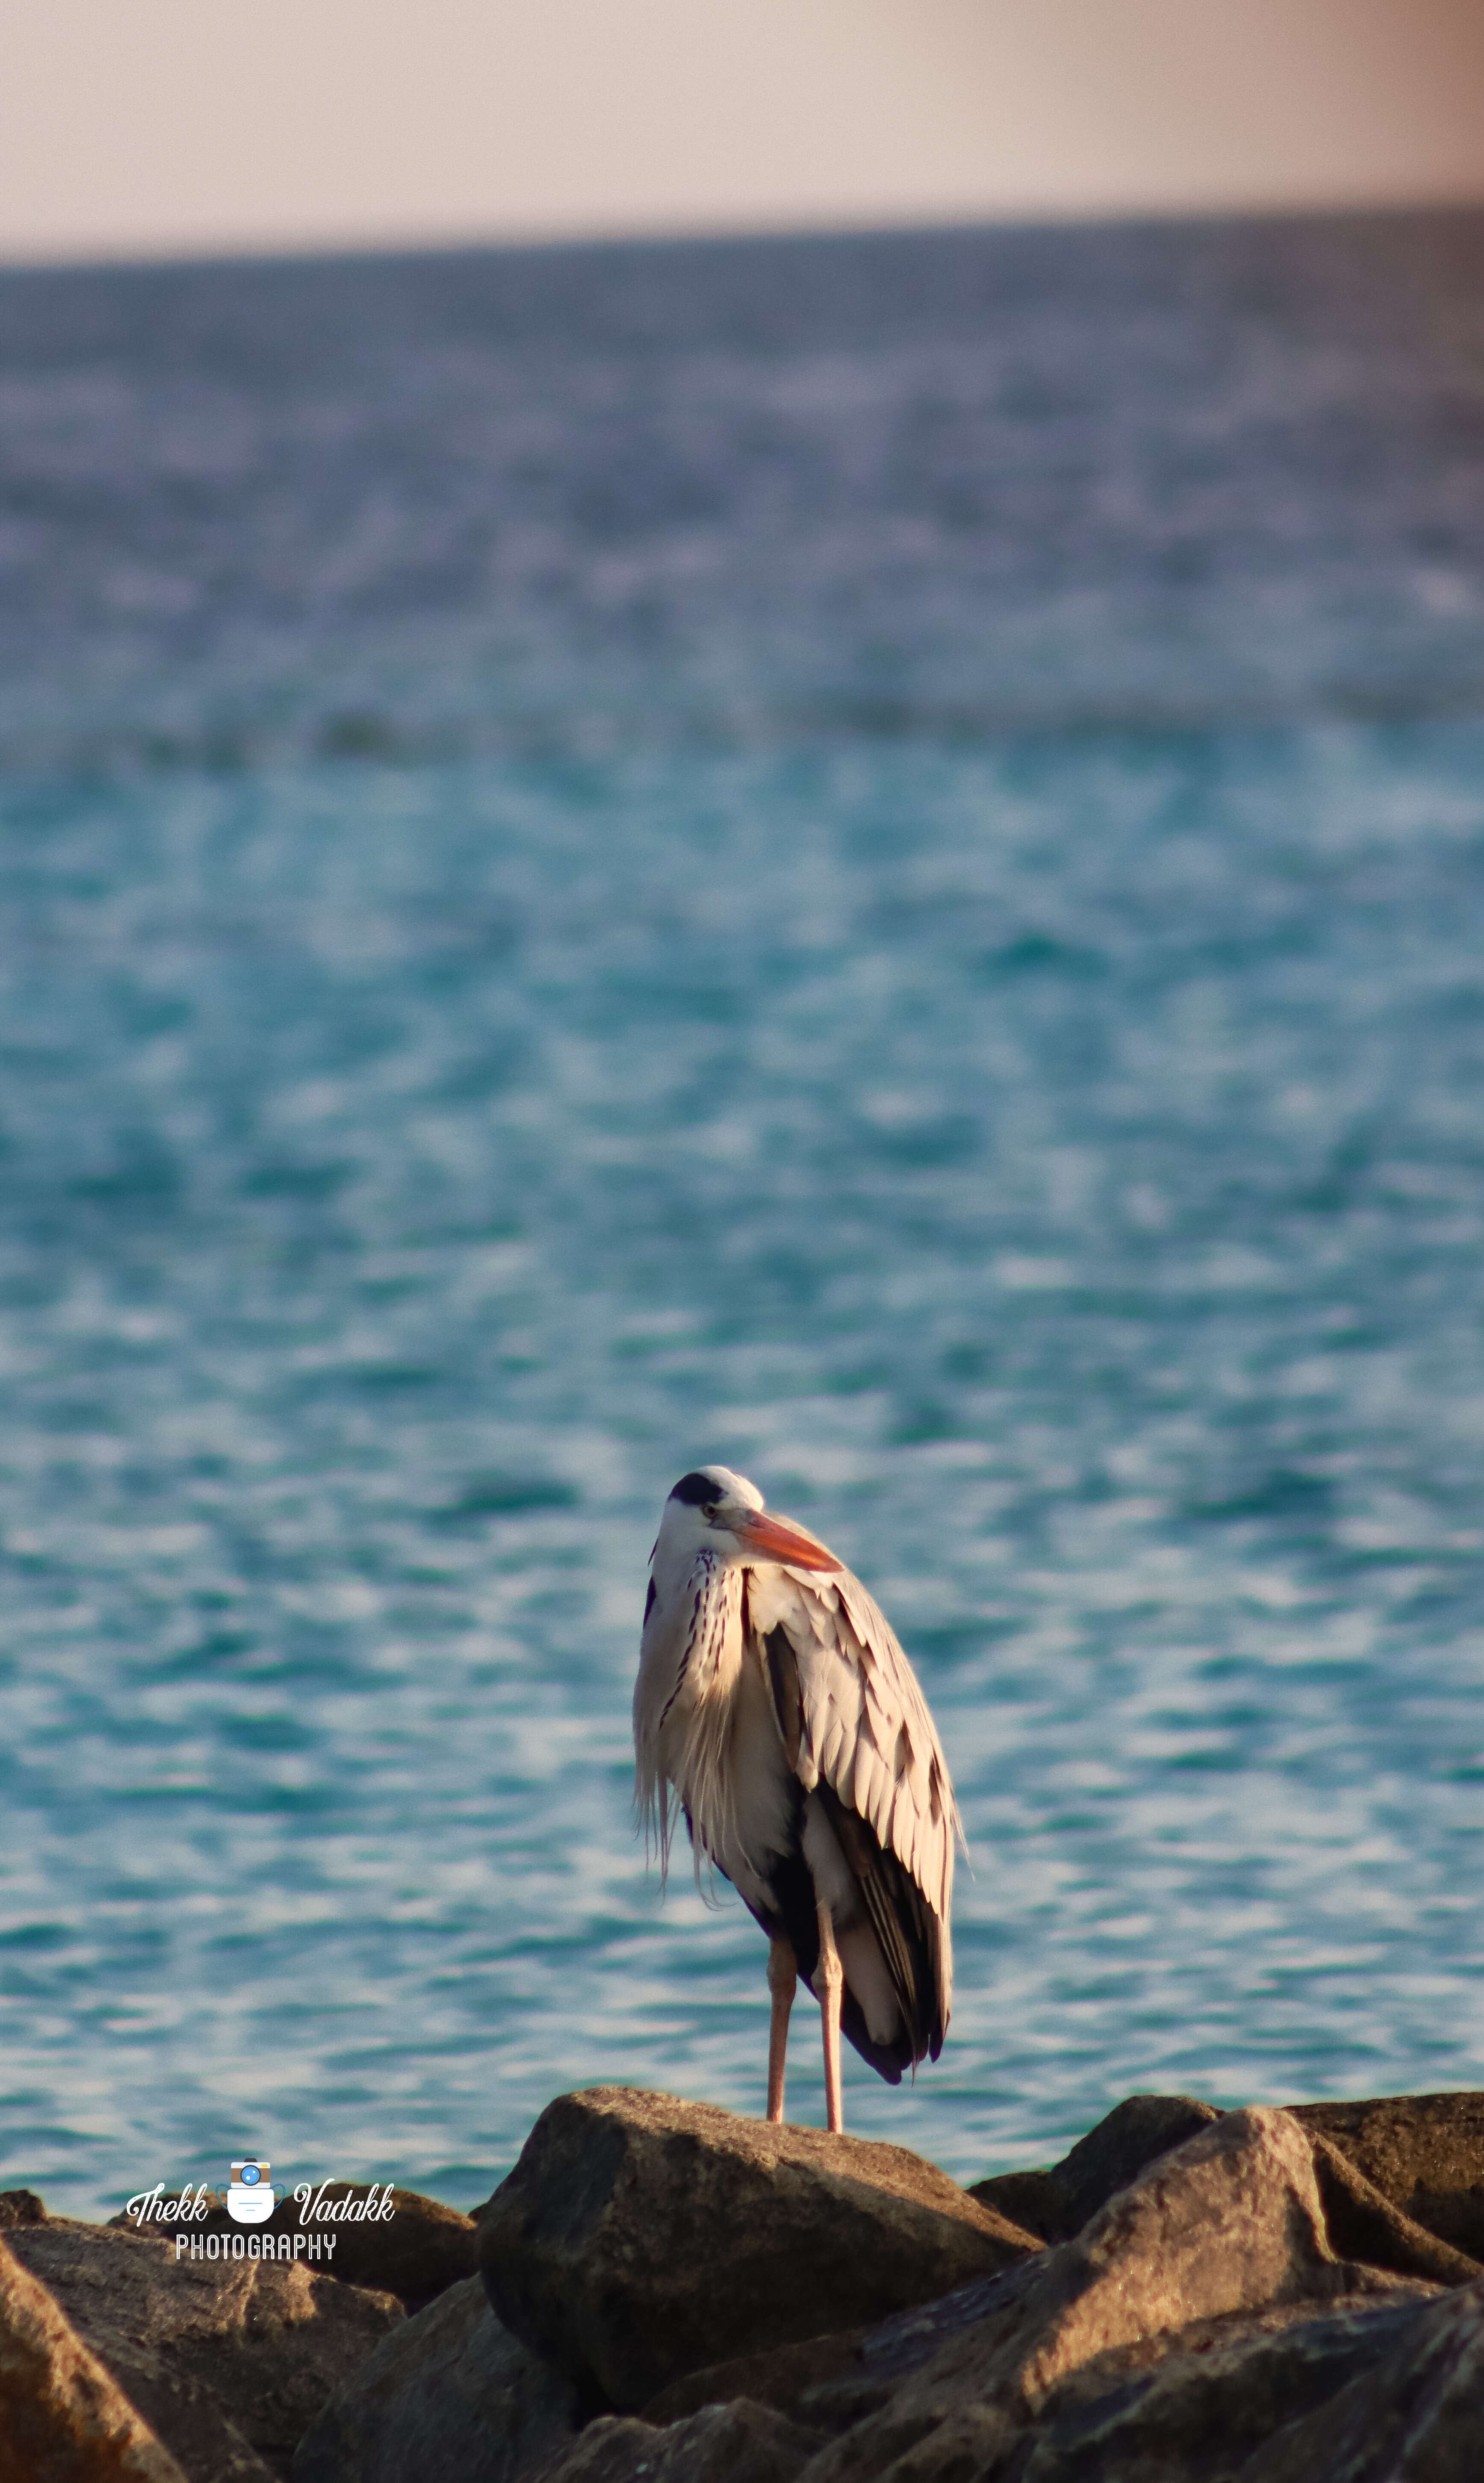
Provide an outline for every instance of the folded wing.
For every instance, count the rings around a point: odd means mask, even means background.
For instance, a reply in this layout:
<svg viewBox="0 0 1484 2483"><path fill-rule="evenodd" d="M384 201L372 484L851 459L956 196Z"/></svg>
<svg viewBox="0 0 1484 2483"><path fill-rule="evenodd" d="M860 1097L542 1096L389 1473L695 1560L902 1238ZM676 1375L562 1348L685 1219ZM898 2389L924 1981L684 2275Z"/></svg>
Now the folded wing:
<svg viewBox="0 0 1484 2483"><path fill-rule="evenodd" d="M803 1788L818 1792L861 1894L910 2032L913 2058L939 2054L950 2012L952 1976L950 1918L955 1845L963 1835L946 1765L923 1695L893 1631L866 1590L849 1571L808 1572L769 1566L753 1571L748 1582L748 1624L763 1664L785 1753Z"/></svg>

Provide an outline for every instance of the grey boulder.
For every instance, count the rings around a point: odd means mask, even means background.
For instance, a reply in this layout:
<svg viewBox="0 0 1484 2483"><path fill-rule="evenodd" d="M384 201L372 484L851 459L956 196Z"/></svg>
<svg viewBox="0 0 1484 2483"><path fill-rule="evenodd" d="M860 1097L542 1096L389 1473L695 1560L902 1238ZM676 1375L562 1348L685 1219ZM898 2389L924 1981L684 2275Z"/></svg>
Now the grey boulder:
<svg viewBox="0 0 1484 2483"><path fill-rule="evenodd" d="M807 2423L806 2403L843 2385L849 2390L859 2378L861 2347L869 2331L857 2329L799 2341L704 2366L669 2385L645 2406L642 2418L650 2425L667 2426L709 2405L747 2398ZM817 2426L831 2431L844 2427L841 2420L828 2418Z"/></svg>
<svg viewBox="0 0 1484 2483"><path fill-rule="evenodd" d="M1190 2138L1220 2117L1213 2106L1189 2096L1139 2094L1124 2099L1053 2167L992 2176L970 2186L970 2194L1052 2243L1071 2238L1114 2194L1133 2180L1151 2161Z"/></svg>
<svg viewBox="0 0 1484 2483"><path fill-rule="evenodd" d="M665 2389L643 2410L646 2421L667 2425L709 2403L747 2396L785 2414L806 2427L832 2436L886 2403L908 2374L928 2363L950 2338L1012 2304L1035 2282L1043 2260L1028 2257L1003 2273L892 2316L873 2328L833 2333L701 2368Z"/></svg>
<svg viewBox="0 0 1484 2483"><path fill-rule="evenodd" d="M631 2417L601 2417L590 2424L568 2454L543 2473L542 2483L794 2483L818 2444L818 2438L769 2407L743 2398L707 2406L663 2429Z"/></svg>
<svg viewBox="0 0 1484 2483"><path fill-rule="evenodd" d="M17 2483L185 2483L181 2470L107 2370L80 2339L54 2298L0 2240L0 2473Z"/></svg>
<svg viewBox="0 0 1484 2483"><path fill-rule="evenodd" d="M482 2283L474 2277L443 2292L433 2305L385 2336L356 2373L334 2392L303 2440L293 2462L293 2483L440 2483L455 2475L461 2483L517 2483L547 2463L576 2432L579 2416L575 2392L558 2370L541 2361L502 2327L488 2304Z"/></svg>
<svg viewBox="0 0 1484 2483"><path fill-rule="evenodd" d="M540 2118L517 2165L481 2217L481 2270L497 2314L516 2335L561 2364L594 2407L636 2414L668 2384L707 2364L874 2320L1034 2256L1038 2241L973 2199L925 2160L896 2147L761 2122L639 2090L607 2087L558 2098Z"/></svg>
<svg viewBox="0 0 1484 2483"><path fill-rule="evenodd" d="M1331 2141L1369 2184L1405 2217L1477 2262L1484 2263L1484 2093L1461 2093L1302 2105L1294 2108L1294 2117L1312 2134Z"/></svg>
<svg viewBox="0 0 1484 2483"><path fill-rule="evenodd" d="M1381 2268L1449 2286L1467 2285L1484 2276L1484 2267L1402 2211L1360 2172L1350 2158L1317 2129L1310 2129L1317 2181L1331 2242L1338 2254Z"/></svg>
<svg viewBox="0 0 1484 2483"><path fill-rule="evenodd" d="M478 2266L477 2231L472 2217L409 2189L393 2188L390 2194L393 2215L385 2221L338 2223L308 2228L335 2234L335 2248L330 2272L350 2283L395 2294L410 2311L420 2310L448 2288L475 2277ZM368 2192L365 2184L331 2183L327 2192L327 2203L362 2201Z"/></svg>
<svg viewBox="0 0 1484 2483"><path fill-rule="evenodd" d="M1484 2289L1473 2287L1436 2302L1330 2401L1275 2433L1241 2468L1237 2483L1474 2483L1484 2468Z"/></svg>
<svg viewBox="0 0 1484 2483"><path fill-rule="evenodd" d="M174 2242L114 2229L58 2220L12 2228L6 2237L11 2252L54 2296L70 2323L195 2483L266 2483L270 2475L286 2476L295 2444L331 2390L403 2315L400 2302L311 2274L304 2263L176 2258Z"/></svg>
<svg viewBox="0 0 1484 2483"><path fill-rule="evenodd" d="M18 2226L40 2224L48 2221L43 2203L39 2195L26 2189L0 2192L0 2230Z"/></svg>
<svg viewBox="0 0 1484 2483"><path fill-rule="evenodd" d="M1146 2483L1155 2474L1184 2483L1227 2483L1232 2472L1285 2424L1313 2412L1416 2331L1435 2299L1421 2288L1400 2287L1394 2299L1363 2298L1323 2308L1291 2304L1259 2313L1195 2323L1158 2349L1141 2345L1093 2360L1055 2393L1042 2414L1019 2483Z"/></svg>
<svg viewBox="0 0 1484 2483"><path fill-rule="evenodd" d="M1109 2201L1074 2239L1048 2253L1032 2274L1014 2282L983 2319L962 2331L876 2412L825 2450L810 2471L811 2483L859 2483L912 2450L914 2478L991 2472L1069 2383L1100 2359L1136 2348L1153 2358L1198 2322L1298 2305L1332 2304L1342 2296L1394 2294L1394 2280L1338 2261L1329 2246L1308 2137L1290 2116L1276 2110L1229 2113L1155 2162Z"/></svg>

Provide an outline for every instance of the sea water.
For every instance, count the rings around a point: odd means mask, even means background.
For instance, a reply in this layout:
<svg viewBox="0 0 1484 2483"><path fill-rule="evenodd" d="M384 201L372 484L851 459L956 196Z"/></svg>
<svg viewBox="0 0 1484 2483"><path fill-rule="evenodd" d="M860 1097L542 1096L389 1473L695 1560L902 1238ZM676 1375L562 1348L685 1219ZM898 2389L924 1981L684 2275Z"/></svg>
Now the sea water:
<svg viewBox="0 0 1484 2483"><path fill-rule="evenodd" d="M267 2155L277 2178L394 2178L467 2205L487 2194L555 2091L625 2080L759 2111L766 2051L765 1944L727 1889L647 1871L632 1819L628 1710L649 1545L672 1480L720 1457L829 1539L883 1602L920 1670L966 1819L952 2030L941 2061L894 2093L847 2056L846 2121L971 2176L1050 2156L1130 2089L1185 2089L1223 2104L1484 2083L1484 220L1420 219L808 241L34 275L0 280L0 1863L4 2176L82 2212ZM790 2110L822 2118L816 2015L800 2000Z"/></svg>

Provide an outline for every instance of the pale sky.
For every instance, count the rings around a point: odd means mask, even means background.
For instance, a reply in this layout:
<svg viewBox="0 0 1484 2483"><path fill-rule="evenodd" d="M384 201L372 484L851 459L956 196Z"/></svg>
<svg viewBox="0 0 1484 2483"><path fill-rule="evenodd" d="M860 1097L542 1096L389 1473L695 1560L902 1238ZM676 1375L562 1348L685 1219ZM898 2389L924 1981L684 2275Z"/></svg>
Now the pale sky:
<svg viewBox="0 0 1484 2483"><path fill-rule="evenodd" d="M0 0L0 257L13 259L917 222L1002 217L1484 200L1484 0Z"/></svg>

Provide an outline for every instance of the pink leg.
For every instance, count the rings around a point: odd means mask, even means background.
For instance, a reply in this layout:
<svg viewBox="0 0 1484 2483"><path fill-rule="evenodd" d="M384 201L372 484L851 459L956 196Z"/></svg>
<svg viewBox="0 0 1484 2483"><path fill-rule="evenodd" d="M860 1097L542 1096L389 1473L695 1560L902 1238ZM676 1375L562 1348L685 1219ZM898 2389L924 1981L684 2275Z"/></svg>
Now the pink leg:
<svg viewBox="0 0 1484 2483"><path fill-rule="evenodd" d="M796 1989L797 1971L794 1952L787 1939L778 1938L771 1940L767 1974L772 2002L769 2054L767 2120L771 2123L782 2123L786 2047L789 2018Z"/></svg>
<svg viewBox="0 0 1484 2483"><path fill-rule="evenodd" d="M821 1955L816 1977L822 2008L827 2120L831 2133L843 2133L840 2074L839 2034L843 1970L835 1941L831 1914L822 1902L817 1907Z"/></svg>

